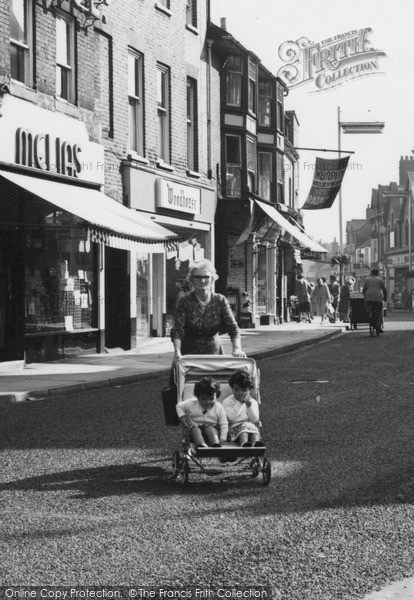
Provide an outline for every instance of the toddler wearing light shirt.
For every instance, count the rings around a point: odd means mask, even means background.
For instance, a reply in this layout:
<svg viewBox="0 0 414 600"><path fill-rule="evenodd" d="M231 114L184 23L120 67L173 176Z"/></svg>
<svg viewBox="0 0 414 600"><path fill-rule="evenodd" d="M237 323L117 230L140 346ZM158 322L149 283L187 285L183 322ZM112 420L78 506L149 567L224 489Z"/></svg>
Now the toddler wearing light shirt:
<svg viewBox="0 0 414 600"><path fill-rule="evenodd" d="M229 423L229 436L231 441L237 441L242 446L265 446L260 439L260 432L258 428L261 425L259 419L259 406L257 401L250 396L250 391L254 386L254 382L252 377L247 370L241 369L232 374L229 380L229 384L233 391L232 395L223 400L223 407L226 413Z"/></svg>

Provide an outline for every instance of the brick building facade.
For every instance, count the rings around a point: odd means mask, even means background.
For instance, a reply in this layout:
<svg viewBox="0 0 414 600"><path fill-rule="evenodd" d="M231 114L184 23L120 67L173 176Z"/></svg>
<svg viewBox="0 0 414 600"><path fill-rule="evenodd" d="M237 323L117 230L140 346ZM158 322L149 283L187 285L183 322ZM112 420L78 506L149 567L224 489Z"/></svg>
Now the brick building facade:
<svg viewBox="0 0 414 600"><path fill-rule="evenodd" d="M75 0L0 0L0 134L4 143L0 153L0 223L2 228L0 274L0 361L46 360L114 347L133 348L143 336L167 334L186 266L197 256L214 257L214 218L216 199L215 169L219 160L218 75L214 57L205 42L207 10L202 0L185 3L155 2L82 2Z"/></svg>

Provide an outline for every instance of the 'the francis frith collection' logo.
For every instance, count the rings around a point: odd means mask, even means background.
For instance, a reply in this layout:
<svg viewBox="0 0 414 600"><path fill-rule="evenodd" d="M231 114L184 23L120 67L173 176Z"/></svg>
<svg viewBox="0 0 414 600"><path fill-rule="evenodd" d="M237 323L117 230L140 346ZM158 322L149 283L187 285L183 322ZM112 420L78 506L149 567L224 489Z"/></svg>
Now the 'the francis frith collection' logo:
<svg viewBox="0 0 414 600"><path fill-rule="evenodd" d="M378 58L386 55L383 51L373 48L368 36L372 32L372 28L362 28L331 37L319 43L315 43L303 36L295 42L287 41L280 46L278 52L280 59L286 63L279 70L278 75L289 88L314 81L315 88L314 92L327 91L352 79L381 73Z"/></svg>

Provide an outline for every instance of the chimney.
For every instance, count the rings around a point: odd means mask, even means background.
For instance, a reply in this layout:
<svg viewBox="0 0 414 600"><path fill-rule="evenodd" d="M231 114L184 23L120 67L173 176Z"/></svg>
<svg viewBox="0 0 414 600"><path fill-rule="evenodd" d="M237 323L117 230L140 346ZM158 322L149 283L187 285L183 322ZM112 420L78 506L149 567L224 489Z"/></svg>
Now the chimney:
<svg viewBox="0 0 414 600"><path fill-rule="evenodd" d="M220 26L223 30L227 31L226 22L226 18L222 18L224 17L220 18Z"/></svg>

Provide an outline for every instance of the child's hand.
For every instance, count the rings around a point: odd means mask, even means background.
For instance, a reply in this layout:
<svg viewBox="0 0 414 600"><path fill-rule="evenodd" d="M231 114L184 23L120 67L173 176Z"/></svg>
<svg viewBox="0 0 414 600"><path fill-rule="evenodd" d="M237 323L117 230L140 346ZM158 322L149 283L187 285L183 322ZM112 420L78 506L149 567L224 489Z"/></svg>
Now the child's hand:
<svg viewBox="0 0 414 600"><path fill-rule="evenodd" d="M221 439L219 440L221 444L225 444L227 440L225 439Z"/></svg>

